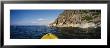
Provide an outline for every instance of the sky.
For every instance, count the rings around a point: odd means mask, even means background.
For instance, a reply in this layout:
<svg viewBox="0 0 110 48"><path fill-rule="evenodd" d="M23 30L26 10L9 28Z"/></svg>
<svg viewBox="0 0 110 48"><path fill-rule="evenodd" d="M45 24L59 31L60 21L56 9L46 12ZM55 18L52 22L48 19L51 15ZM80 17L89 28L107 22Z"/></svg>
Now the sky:
<svg viewBox="0 0 110 48"><path fill-rule="evenodd" d="M10 10L10 24L13 25L47 25L55 21L55 20L58 16L60 14L65 10Z"/></svg>

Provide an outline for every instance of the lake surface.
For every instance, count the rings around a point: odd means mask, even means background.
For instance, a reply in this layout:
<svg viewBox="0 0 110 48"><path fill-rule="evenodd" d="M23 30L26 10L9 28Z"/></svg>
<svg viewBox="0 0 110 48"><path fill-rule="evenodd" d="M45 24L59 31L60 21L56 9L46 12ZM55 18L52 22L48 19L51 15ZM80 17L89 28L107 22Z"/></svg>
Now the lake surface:
<svg viewBox="0 0 110 48"><path fill-rule="evenodd" d="M51 28L47 26L10 26L10 38L13 39L39 39L44 35L48 33L53 33L54 34L55 33L56 34L60 32L56 29L58 28L52 28L51 26Z"/></svg>

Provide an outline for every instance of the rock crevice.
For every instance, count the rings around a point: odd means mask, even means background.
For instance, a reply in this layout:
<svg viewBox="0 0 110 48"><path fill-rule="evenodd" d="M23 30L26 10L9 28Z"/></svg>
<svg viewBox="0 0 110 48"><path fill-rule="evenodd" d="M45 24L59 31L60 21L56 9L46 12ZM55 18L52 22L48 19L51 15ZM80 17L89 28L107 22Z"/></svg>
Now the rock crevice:
<svg viewBox="0 0 110 48"><path fill-rule="evenodd" d="M48 25L50 26L61 27L78 27L82 28L95 27L93 28L98 27L101 25L101 10L63 10L65 11L60 14L59 14L58 18L52 23Z"/></svg>

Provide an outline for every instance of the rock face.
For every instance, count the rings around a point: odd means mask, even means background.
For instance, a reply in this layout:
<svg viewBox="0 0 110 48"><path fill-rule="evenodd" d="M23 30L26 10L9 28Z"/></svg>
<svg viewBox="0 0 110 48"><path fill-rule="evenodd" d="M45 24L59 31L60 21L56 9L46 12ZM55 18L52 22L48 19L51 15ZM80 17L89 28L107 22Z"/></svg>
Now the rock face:
<svg viewBox="0 0 110 48"><path fill-rule="evenodd" d="M54 22L49 25L49 26L62 27L76 27L85 28L92 27L97 28L95 27L100 27L101 23L101 10L64 10L64 12L62 12Z"/></svg>

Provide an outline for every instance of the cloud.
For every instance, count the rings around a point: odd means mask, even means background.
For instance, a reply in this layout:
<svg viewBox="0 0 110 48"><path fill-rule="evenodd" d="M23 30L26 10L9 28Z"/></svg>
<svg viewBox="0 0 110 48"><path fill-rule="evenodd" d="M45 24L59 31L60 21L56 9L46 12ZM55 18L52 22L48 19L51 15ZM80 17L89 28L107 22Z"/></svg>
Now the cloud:
<svg viewBox="0 0 110 48"><path fill-rule="evenodd" d="M15 23L12 22L11 24L14 25L47 25L47 26L55 20L50 19L41 18L37 19L34 19L30 20L26 21L28 20L18 21Z"/></svg>
<svg viewBox="0 0 110 48"><path fill-rule="evenodd" d="M40 18L38 19L33 21L30 23L37 25L48 25L54 21L52 20Z"/></svg>
<svg viewBox="0 0 110 48"><path fill-rule="evenodd" d="M34 24L35 24L39 23L36 21L31 22Z"/></svg>
<svg viewBox="0 0 110 48"><path fill-rule="evenodd" d="M48 19L38 18L40 19L36 19L39 21L47 20Z"/></svg>

